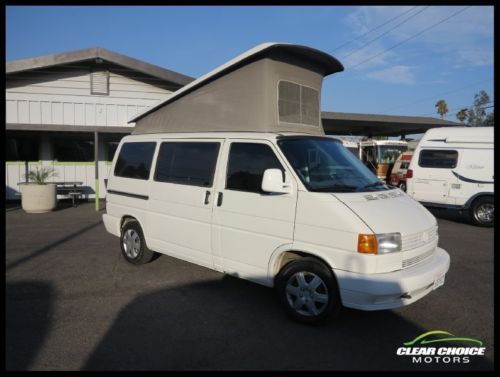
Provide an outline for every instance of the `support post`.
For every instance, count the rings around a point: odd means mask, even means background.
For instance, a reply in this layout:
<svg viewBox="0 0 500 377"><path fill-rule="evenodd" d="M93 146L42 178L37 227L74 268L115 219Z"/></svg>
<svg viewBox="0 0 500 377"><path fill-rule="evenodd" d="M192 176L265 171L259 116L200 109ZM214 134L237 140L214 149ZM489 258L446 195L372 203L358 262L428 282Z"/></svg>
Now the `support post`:
<svg viewBox="0 0 500 377"><path fill-rule="evenodd" d="M98 156L98 145L99 147L98 140L98 133L96 130L94 133L94 149L95 171L95 210L99 212L99 172L98 165L99 161Z"/></svg>

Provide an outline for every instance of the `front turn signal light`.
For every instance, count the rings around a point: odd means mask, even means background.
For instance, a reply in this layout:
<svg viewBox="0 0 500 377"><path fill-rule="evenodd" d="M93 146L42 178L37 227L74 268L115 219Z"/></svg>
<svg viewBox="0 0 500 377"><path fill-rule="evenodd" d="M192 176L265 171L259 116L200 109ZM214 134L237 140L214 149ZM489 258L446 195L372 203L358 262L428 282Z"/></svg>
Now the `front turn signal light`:
<svg viewBox="0 0 500 377"><path fill-rule="evenodd" d="M377 254L378 246L378 244L377 239L375 234L359 234L358 237L358 243L357 250L359 253L368 254Z"/></svg>

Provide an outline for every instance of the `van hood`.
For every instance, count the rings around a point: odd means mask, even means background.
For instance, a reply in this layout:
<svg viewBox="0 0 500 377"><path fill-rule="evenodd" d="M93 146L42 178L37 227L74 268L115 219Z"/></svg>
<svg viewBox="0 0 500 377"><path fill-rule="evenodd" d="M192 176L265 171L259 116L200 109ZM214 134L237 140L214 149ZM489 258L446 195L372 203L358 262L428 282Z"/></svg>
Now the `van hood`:
<svg viewBox="0 0 500 377"><path fill-rule="evenodd" d="M332 195L349 207L357 215L371 228L374 233L386 233L399 232L403 235L412 234L429 229L437 224L435 217L424 207L419 203L398 189L393 189L395 190L358 193L336 193Z"/></svg>

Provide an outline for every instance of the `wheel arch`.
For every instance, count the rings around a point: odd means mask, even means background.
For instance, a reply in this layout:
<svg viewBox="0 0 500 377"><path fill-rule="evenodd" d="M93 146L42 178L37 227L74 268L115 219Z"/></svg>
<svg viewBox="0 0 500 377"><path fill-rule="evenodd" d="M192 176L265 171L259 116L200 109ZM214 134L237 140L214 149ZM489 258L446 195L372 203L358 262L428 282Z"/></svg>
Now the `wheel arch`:
<svg viewBox="0 0 500 377"><path fill-rule="evenodd" d="M274 281L276 277L285 265L295 260L300 259L306 257L312 257L316 259L321 262L331 270L334 277L336 279L332 264L327 257L318 252L314 250L308 250L301 248L295 247L291 244L287 244L282 246L274 251L270 259L268 267L268 276L269 280L273 282L274 286Z"/></svg>
<svg viewBox="0 0 500 377"><path fill-rule="evenodd" d="M470 197L465 204L464 207L467 209L471 208L474 202L479 199L485 197L490 197L494 199L494 193L490 192L479 192Z"/></svg>
<svg viewBox="0 0 500 377"><path fill-rule="evenodd" d="M123 228L128 222L132 221L136 221L139 225L141 228L145 242L146 242L146 246L149 247L149 242L148 242L143 222L139 217L131 214L126 214L121 217L120 224L120 236L121 236Z"/></svg>

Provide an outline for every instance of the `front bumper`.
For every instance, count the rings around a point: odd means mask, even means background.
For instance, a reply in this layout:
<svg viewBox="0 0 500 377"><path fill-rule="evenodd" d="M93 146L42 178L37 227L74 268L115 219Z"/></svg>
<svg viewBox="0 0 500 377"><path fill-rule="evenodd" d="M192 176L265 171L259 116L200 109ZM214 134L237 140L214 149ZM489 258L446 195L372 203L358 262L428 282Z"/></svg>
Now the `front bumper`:
<svg viewBox="0 0 500 377"><path fill-rule="evenodd" d="M338 270L334 270L338 282L343 306L363 310L379 310L396 308L410 304L425 296L433 290L437 280L443 277L449 269L450 261L449 254L438 246L432 256L424 261L410 268L387 273L375 274L361 274ZM401 298L403 294L406 298Z"/></svg>

